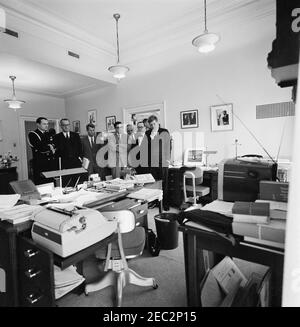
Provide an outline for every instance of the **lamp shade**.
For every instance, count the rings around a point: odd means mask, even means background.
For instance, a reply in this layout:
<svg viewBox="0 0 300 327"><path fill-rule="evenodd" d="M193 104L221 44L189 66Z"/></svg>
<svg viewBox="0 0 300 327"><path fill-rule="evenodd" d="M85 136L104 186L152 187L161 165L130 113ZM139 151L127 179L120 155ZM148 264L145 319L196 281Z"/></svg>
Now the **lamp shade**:
<svg viewBox="0 0 300 327"><path fill-rule="evenodd" d="M196 47L197 47L199 52L203 53L207 53L212 51L215 49L215 45L217 44L220 39L219 35L212 33L204 32L204 33L198 36L192 40L192 44Z"/></svg>
<svg viewBox="0 0 300 327"><path fill-rule="evenodd" d="M113 75L113 77L119 80L126 77L126 74L129 70L130 69L126 66L120 65L116 65L108 68L108 69Z"/></svg>
<svg viewBox="0 0 300 327"><path fill-rule="evenodd" d="M16 110L16 109L20 109L25 102L26 101L21 100L17 100L15 93L14 80L15 82L16 77L14 76L9 76L10 80L11 78L13 89L13 94L11 99L3 100L8 104L8 108Z"/></svg>
<svg viewBox="0 0 300 327"><path fill-rule="evenodd" d="M24 102L26 101L18 100L15 98L17 97L13 97L12 99L3 100L8 104L8 108L16 110L16 109L20 109L22 108L22 104L26 103Z"/></svg>

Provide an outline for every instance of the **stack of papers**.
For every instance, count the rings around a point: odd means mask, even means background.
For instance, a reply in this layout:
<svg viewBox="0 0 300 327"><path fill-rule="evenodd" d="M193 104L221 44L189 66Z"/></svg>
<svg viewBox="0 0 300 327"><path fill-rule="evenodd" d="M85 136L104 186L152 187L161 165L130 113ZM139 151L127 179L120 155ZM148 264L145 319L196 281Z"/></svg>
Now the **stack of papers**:
<svg viewBox="0 0 300 327"><path fill-rule="evenodd" d="M54 265L54 274L55 294L55 298L56 300L60 298L81 284L85 279L84 277L77 273L76 269L73 265L69 267L64 270L62 270L58 267Z"/></svg>
<svg viewBox="0 0 300 327"><path fill-rule="evenodd" d="M35 206L25 204L21 205L15 206L9 209L1 209L0 212L0 218L1 220L5 220L13 224L16 224L31 220L35 217L33 216L45 208L41 207L43 206Z"/></svg>
<svg viewBox="0 0 300 327"><path fill-rule="evenodd" d="M231 217L233 216L232 211L232 210L234 203L232 202L227 202L219 200L216 200L206 205L202 208L201 209L215 212Z"/></svg>
<svg viewBox="0 0 300 327"><path fill-rule="evenodd" d="M125 180L118 178L111 180L105 183L107 189L119 190L123 190L131 188L133 188L135 183L133 180Z"/></svg>
<svg viewBox="0 0 300 327"><path fill-rule="evenodd" d="M7 209L11 208L17 203L21 196L20 194L13 194L11 195L0 195L0 210L3 209Z"/></svg>
<svg viewBox="0 0 300 327"><path fill-rule="evenodd" d="M138 191L128 194L127 197L136 199L143 200L150 202L156 200L162 200L163 192L162 190L158 189L151 189L143 188Z"/></svg>

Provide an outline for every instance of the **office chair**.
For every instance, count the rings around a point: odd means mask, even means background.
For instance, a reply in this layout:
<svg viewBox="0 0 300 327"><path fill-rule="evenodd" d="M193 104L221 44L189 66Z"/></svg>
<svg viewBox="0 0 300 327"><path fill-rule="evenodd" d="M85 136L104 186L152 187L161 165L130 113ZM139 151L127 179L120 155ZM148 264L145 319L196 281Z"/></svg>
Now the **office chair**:
<svg viewBox="0 0 300 327"><path fill-rule="evenodd" d="M105 266L104 270L108 273L99 281L85 285L85 294L103 289L109 286L116 286L117 293L116 298L117 306L120 307L122 303L122 298L123 288L128 284L134 284L140 286L152 286L155 290L158 286L154 278L146 278L141 276L131 269L128 266L126 258L129 259L136 257L142 254L145 244L145 231L143 227L135 227L135 217L133 212L129 210L123 210L119 211L105 212L102 214L109 219L118 219L118 241L109 244L107 248L96 252L96 257L105 260Z"/></svg>
<svg viewBox="0 0 300 327"><path fill-rule="evenodd" d="M189 202L193 203L193 206L197 206L197 200L202 197L209 194L210 192L210 188L206 186L202 186L203 180L203 171L200 167L196 167L192 170L184 171L183 178L183 179L184 202L188 203ZM192 197L188 197L188 192L193 194Z"/></svg>

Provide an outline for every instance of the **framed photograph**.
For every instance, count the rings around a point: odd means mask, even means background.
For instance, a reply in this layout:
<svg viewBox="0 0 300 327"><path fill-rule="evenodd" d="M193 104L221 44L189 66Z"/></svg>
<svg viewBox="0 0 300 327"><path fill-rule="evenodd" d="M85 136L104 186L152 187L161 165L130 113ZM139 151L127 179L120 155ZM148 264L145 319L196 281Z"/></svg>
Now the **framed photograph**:
<svg viewBox="0 0 300 327"><path fill-rule="evenodd" d="M198 110L191 110L187 111L181 111L180 114L181 128L183 129L192 128L196 128L199 126L198 121Z"/></svg>
<svg viewBox="0 0 300 327"><path fill-rule="evenodd" d="M75 132L79 134L80 134L80 121L78 120L74 121L73 122L73 132Z"/></svg>
<svg viewBox="0 0 300 327"><path fill-rule="evenodd" d="M165 103L164 101L160 103L143 104L138 106L133 107L123 108L123 120L125 125L128 124L132 124L134 127L135 130L138 122L145 120L143 119L148 119L151 115L155 115L158 119L158 121L161 127L166 127L165 108Z"/></svg>
<svg viewBox="0 0 300 327"><path fill-rule="evenodd" d="M113 132L115 131L114 124L116 121L116 116L107 116L106 119L106 128L107 132Z"/></svg>
<svg viewBox="0 0 300 327"><path fill-rule="evenodd" d="M221 105L210 106L211 112L211 127L212 131L226 131L233 130L233 104L225 104Z"/></svg>
<svg viewBox="0 0 300 327"><path fill-rule="evenodd" d="M88 113L88 123L91 123L95 125L97 124L97 111L95 110L89 110Z"/></svg>

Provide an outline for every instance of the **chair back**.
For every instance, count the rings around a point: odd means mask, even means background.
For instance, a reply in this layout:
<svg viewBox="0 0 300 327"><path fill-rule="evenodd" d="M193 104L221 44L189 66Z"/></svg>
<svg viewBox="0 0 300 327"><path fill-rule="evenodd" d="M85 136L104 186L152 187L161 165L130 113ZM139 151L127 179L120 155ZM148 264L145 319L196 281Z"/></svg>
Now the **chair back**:
<svg viewBox="0 0 300 327"><path fill-rule="evenodd" d="M192 170L189 170L184 172L184 179L186 179L186 183L187 185L191 185L193 184L193 180L195 181L195 185L199 185L203 183L203 169L202 171L201 167L196 167Z"/></svg>
<svg viewBox="0 0 300 327"><path fill-rule="evenodd" d="M133 212L129 210L120 210L118 211L112 211L102 212L103 216L110 220L117 220L119 223L120 232L123 233L127 233L133 230L134 230L136 222L135 221L135 217Z"/></svg>

